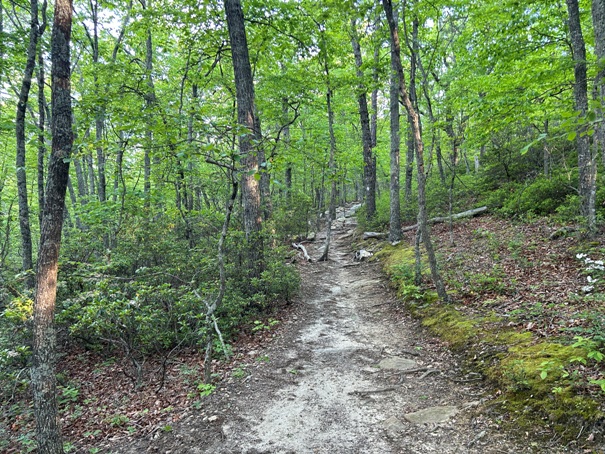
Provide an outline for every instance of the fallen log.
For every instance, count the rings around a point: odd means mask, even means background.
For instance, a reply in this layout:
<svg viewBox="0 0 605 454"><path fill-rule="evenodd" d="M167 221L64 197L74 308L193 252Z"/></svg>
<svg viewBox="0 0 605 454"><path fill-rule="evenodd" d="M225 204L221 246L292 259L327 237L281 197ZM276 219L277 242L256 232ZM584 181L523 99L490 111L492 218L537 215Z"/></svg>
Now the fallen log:
<svg viewBox="0 0 605 454"><path fill-rule="evenodd" d="M450 220L450 219L454 220L462 218L471 217L476 216L488 210L487 206L483 206L478 208L469 210L449 216L445 216L432 218L428 220L428 224L434 224L446 222ZM372 239L370 238L383 239L389 235L387 233L375 232L364 232L362 238L363 240ZM406 232L418 229L418 223L411 226L407 226L402 228L402 232Z"/></svg>
<svg viewBox="0 0 605 454"><path fill-rule="evenodd" d="M451 216L445 216L432 218L428 220L428 224L435 224L440 223L447 222L451 219L454 220L469 217L473 217L487 211L488 207L484 206L478 208L465 211L460 213L454 214L450 217ZM414 225L405 227L401 231L405 232L418 229L418 224Z"/></svg>
<svg viewBox="0 0 605 454"><path fill-rule="evenodd" d="M307 251L305 247L302 243L292 243L292 247L301 251L305 260L311 262L312 260Z"/></svg>
<svg viewBox="0 0 605 454"><path fill-rule="evenodd" d="M363 240L372 239L370 238L381 239L386 238L388 234L387 233L375 232L364 232L362 238Z"/></svg>

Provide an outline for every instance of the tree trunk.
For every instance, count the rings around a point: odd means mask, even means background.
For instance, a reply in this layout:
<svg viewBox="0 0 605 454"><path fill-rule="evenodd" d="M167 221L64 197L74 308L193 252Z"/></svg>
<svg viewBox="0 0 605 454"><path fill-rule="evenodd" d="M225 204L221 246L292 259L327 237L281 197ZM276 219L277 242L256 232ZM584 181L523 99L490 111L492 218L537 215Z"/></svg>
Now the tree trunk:
<svg viewBox="0 0 605 454"><path fill-rule="evenodd" d="M81 162L78 158L74 158L74 166L76 174L78 194L79 200L80 198L80 203L83 203L88 194L88 189L86 181L86 177L82 168Z"/></svg>
<svg viewBox="0 0 605 454"><path fill-rule="evenodd" d="M44 185L45 179L44 174L44 167L46 151L46 145L44 136L46 116L45 117L46 102L44 90L45 86L44 63L42 47L41 45L38 52L37 76L38 92L38 139L37 174L38 206L39 204L39 224L41 228L44 206ZM46 1L42 9L43 20L42 31L46 26Z"/></svg>
<svg viewBox="0 0 605 454"><path fill-rule="evenodd" d="M416 85L416 77L418 56L417 58L419 44L418 43L418 19L414 17L412 25L412 44L408 46L410 50L411 57L410 62L410 80L409 97L414 109L418 110L418 103ZM414 155L416 151L416 144L414 136L413 123L412 119L408 114L408 121L409 125L407 147L405 181L405 198L406 202L410 202L412 194L413 167Z"/></svg>
<svg viewBox="0 0 605 454"><path fill-rule="evenodd" d="M329 252L331 240L331 229L332 223L335 219L336 207L336 191L337 193L335 174L336 168L335 163L336 143L334 131L334 115L332 107L332 92L329 77L328 65L326 56L325 68L327 80L327 89L326 98L328 114L328 122L330 138L330 147L329 164L328 164L330 175L331 189L330 193L329 210L326 238L326 243L322 255L317 261L327 261L329 257Z"/></svg>
<svg viewBox="0 0 605 454"><path fill-rule="evenodd" d="M99 103L95 108L95 136L97 159L98 189L97 190L99 201L106 202L106 185L105 162L105 155L102 143L103 139L105 111L104 105L100 102L102 98L96 69L93 73L94 92ZM90 38L92 50L93 66L98 70L99 62L98 16L98 0L90 1L91 12L93 25L93 34Z"/></svg>
<svg viewBox="0 0 605 454"><path fill-rule="evenodd" d="M19 222L21 234L22 256L22 269L26 273L25 285L29 290L34 287L33 261L32 244L27 187L26 164L25 119L33 72L36 64L37 44L40 32L38 24L38 0L31 0L30 9L30 29L25 68L17 105L16 118L16 171L19 209Z"/></svg>
<svg viewBox="0 0 605 454"><path fill-rule="evenodd" d="M605 125L602 121L605 121L605 60L605 0L592 0L592 14L595 43L595 52L598 64L598 68L593 91L593 99L599 103L598 115L602 122L596 123L595 146L600 148L604 164L605 162ZM597 154L599 150L595 150L595 165Z"/></svg>
<svg viewBox="0 0 605 454"><path fill-rule="evenodd" d="M332 223L335 219L336 215L336 197L337 193L336 180L336 164L335 160L336 150L336 140L334 130L334 114L332 104L332 98L333 94L329 69L327 48L325 42L325 36L322 31L321 34L320 59L323 57L323 67L326 84L326 102L328 114L328 123L330 142L328 170L329 170L329 180L331 184L326 240L325 248L319 261L327 261L329 257L329 251L331 239L331 229Z"/></svg>
<svg viewBox="0 0 605 454"><path fill-rule="evenodd" d="M146 54L145 67L147 78L147 92L145 97L146 109L147 110L146 141L144 155L144 188L145 202L146 206L150 206L151 192L151 151L153 140L153 130L154 117L153 108L156 102L155 89L152 72L153 70L153 43L152 39L151 26L149 26L146 36ZM141 2L144 9L151 9L151 6L147 4L145 0Z"/></svg>
<svg viewBox="0 0 605 454"><path fill-rule="evenodd" d="M367 89L363 81L362 60L361 51L356 32L356 22L353 18L351 22L351 41L357 69L358 85L358 94L357 98L358 102L361 127L364 165L364 180L365 192L366 214L367 219L371 219L375 215L376 209L376 173L374 167L374 160L372 150L372 135L370 125L370 120L367 103Z"/></svg>
<svg viewBox="0 0 605 454"><path fill-rule="evenodd" d="M34 309L33 364L31 373L38 448L41 454L50 454L63 453L57 410L56 393L56 380L54 370L56 358L56 336L54 323L57 283L58 262L61 238L66 191L69 174L69 163L73 144L70 84L70 44L72 13L72 0L56 0L55 5L54 23L51 42L52 68L52 151L49 162L45 205L38 258L37 281Z"/></svg>
<svg viewBox="0 0 605 454"><path fill-rule="evenodd" d="M590 148L589 136L585 132L587 127L580 125L577 129L576 142L578 151L580 211L585 220L589 234L593 234L596 229L595 196L596 188L596 168ZM578 0L566 0L569 17L569 25L573 54L575 79L574 91L575 110L580 111L582 118L588 113L587 71L585 41L582 34Z"/></svg>
<svg viewBox="0 0 605 454"><path fill-rule="evenodd" d="M283 132L283 140L286 150L288 150L290 146L290 123L288 113L288 99L284 97L282 100L282 114L283 118L282 120L284 125ZM287 160L285 172L286 199L290 200L292 195L292 163Z"/></svg>
<svg viewBox="0 0 605 454"><path fill-rule="evenodd" d="M390 214L389 241L394 242L402 239L401 224L400 181L400 122L399 99L399 88L401 83L396 65L396 57L394 54L396 50L392 41L390 46L391 58L390 99Z"/></svg>
<svg viewBox="0 0 605 454"><path fill-rule="evenodd" d="M418 203L419 207L418 218L418 223L427 254L433 282L436 288L439 298L443 301L448 301L449 299L442 280L438 270L435 254L430 236L430 231L427 222L425 183L426 178L424 169L423 146L419 116L406 90L405 78L401 61L400 43L397 25L394 20L393 16L391 0L382 0L383 5L389 25L391 40L395 49L392 55L394 59L400 81L399 93L408 114L412 121L412 127L416 144L417 177L418 183Z"/></svg>
<svg viewBox="0 0 605 454"><path fill-rule="evenodd" d="M262 225L261 212L261 199L259 183L255 176L259 171L258 156L255 149L254 140L260 136L260 132L254 129L260 125L255 119L255 95L242 9L240 0L224 0L225 11L232 53L236 92L238 123L248 132L244 134L238 134L240 151L242 159L241 186L244 226L245 233L248 244L248 268L250 276L259 277L263 267L263 242L260 234Z"/></svg>

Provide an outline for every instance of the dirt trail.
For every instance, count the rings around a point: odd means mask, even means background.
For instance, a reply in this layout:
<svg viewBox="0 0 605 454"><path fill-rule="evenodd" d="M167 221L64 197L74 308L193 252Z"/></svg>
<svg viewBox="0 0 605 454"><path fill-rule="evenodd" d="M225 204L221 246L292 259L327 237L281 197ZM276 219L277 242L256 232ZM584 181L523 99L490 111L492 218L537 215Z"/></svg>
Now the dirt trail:
<svg viewBox="0 0 605 454"><path fill-rule="evenodd" d="M279 337L264 350L251 353L249 361L240 368L247 376L227 380L206 400L201 410L194 410L169 432L157 431L154 437L110 451L124 453L160 452L168 454L185 453L436 453L492 453L567 452L563 448L534 442L524 434L517 440L502 431L486 414L481 402L490 395L468 376L461 375L456 359L434 340L426 336L411 319L395 320L388 311L388 305L394 298L376 264L354 262L350 242L355 220L348 218L345 226L337 229L329 262L308 264L302 268L303 288L293 317L281 327ZM318 257L320 252L311 248L311 256Z"/></svg>

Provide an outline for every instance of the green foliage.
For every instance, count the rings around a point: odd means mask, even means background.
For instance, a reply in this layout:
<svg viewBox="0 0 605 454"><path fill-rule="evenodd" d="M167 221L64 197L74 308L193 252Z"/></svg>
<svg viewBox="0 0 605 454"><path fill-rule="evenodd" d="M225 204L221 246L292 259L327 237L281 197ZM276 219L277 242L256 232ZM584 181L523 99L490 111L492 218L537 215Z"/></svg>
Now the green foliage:
<svg viewBox="0 0 605 454"><path fill-rule="evenodd" d="M557 177L548 178L540 176L525 187L517 187L515 192L510 195L504 203L501 209L502 214L509 216L516 216L529 213L537 215L546 215L555 213L559 207L565 203L574 190L573 186L569 182Z"/></svg>
<svg viewBox="0 0 605 454"><path fill-rule="evenodd" d="M309 226L314 224L313 220L312 199L306 195L295 191L290 198L284 198L274 210L272 220L274 224L276 232L284 239L290 238L305 237L309 232Z"/></svg>
<svg viewBox="0 0 605 454"><path fill-rule="evenodd" d="M204 383L200 383L196 386L199 392L200 397L205 397L210 395L216 388L216 386L211 384Z"/></svg>
<svg viewBox="0 0 605 454"><path fill-rule="evenodd" d="M390 198L387 191L382 191L376 200L376 213L372 219L367 219L367 213L365 205L358 209L356 214L359 228L363 231L379 231L377 232L387 231L390 220Z"/></svg>

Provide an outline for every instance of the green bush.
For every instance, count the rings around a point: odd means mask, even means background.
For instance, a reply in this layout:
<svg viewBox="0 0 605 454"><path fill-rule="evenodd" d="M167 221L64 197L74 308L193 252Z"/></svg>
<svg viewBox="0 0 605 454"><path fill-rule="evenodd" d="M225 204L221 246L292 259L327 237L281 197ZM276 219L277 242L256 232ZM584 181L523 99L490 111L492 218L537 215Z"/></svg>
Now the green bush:
<svg viewBox="0 0 605 454"><path fill-rule="evenodd" d="M283 239L306 236L309 232L309 224L312 220L311 214L313 209L312 200L309 196L301 193L294 193L291 198L282 200L275 208L273 214L273 222L275 227L275 231L279 233L280 237Z"/></svg>
<svg viewBox="0 0 605 454"><path fill-rule="evenodd" d="M567 201L569 196L573 194L574 190L572 183L559 176L554 176L550 178L540 176L530 183L525 185L509 185L509 196L505 199L501 209L501 213L507 216L516 216L525 214L546 215L556 213L558 208Z"/></svg>

